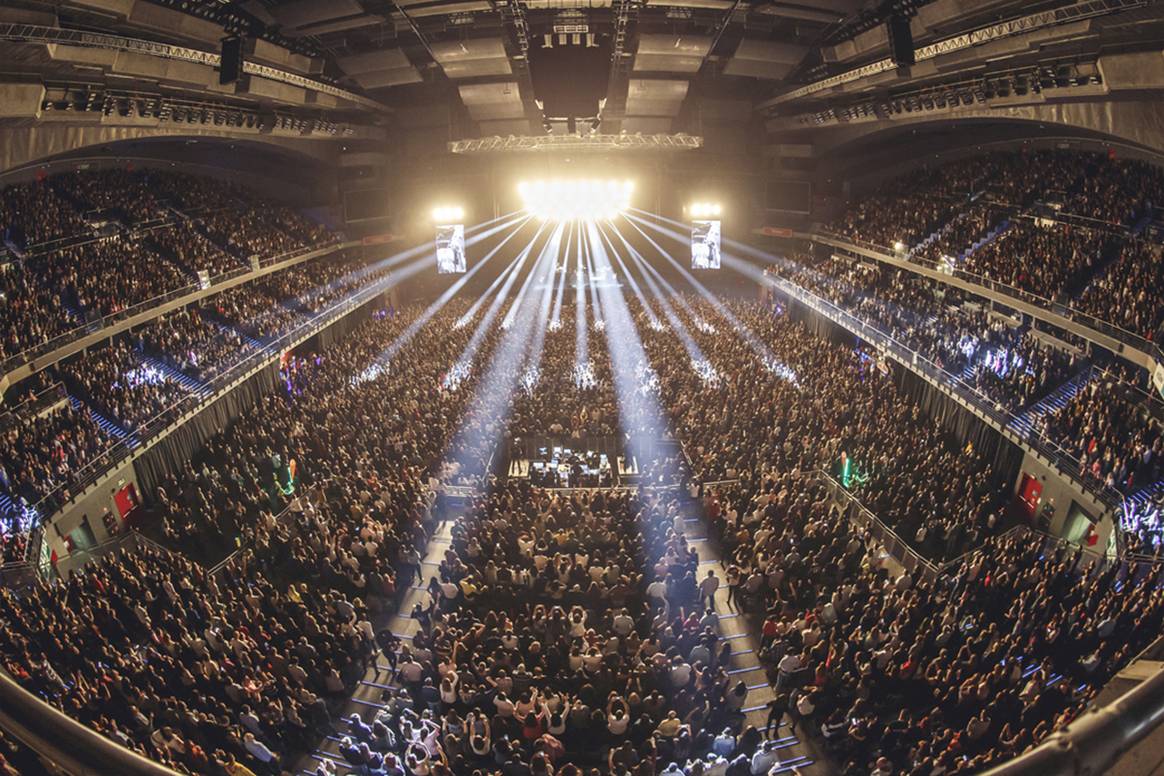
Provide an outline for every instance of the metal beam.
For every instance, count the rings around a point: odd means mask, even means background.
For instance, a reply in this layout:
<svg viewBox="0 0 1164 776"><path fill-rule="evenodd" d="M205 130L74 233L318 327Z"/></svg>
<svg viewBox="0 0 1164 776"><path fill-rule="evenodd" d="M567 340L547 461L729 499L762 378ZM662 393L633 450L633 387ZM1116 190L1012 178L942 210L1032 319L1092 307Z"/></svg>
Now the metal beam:
<svg viewBox="0 0 1164 776"><path fill-rule="evenodd" d="M1103 16L1152 5L1155 0L1086 0L1071 6L1044 11L986 27L939 41L916 50L916 61L920 62L997 40L1068 23ZM758 110L767 110L788 102L804 98L835 87L894 70L896 66L892 59L886 58L792 90L760 103Z"/></svg>
<svg viewBox="0 0 1164 776"><path fill-rule="evenodd" d="M219 54L198 49L117 35L26 24L6 23L0 25L0 40L39 44L61 44L137 53L162 58L196 63L219 68L222 60ZM313 79L288 71L244 60L243 72L336 97L377 111L390 113L391 109L381 103L325 82Z"/></svg>
<svg viewBox="0 0 1164 776"><path fill-rule="evenodd" d="M625 76L628 71L630 55L627 51L630 24L635 20L642 0L613 0L612 7L614 26L612 36L611 65L606 96L606 102L602 112L603 118L609 117L621 119L625 110L626 92Z"/></svg>
<svg viewBox="0 0 1164 776"><path fill-rule="evenodd" d="M616 134L521 136L497 136L449 142L449 152L456 154L494 153L569 150L574 152L625 150L690 150L702 147L704 138L682 133L645 135L638 133L630 135Z"/></svg>

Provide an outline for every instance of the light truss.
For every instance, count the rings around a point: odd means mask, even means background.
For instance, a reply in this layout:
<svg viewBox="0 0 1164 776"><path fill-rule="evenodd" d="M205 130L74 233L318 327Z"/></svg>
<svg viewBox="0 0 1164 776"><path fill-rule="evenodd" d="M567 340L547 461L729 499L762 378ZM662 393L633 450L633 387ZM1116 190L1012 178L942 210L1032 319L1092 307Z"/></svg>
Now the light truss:
<svg viewBox="0 0 1164 776"><path fill-rule="evenodd" d="M961 34L917 49L915 53L916 62L920 62L997 40L1067 23L1111 14L1151 5L1154 0L1085 0L1070 6L1043 11ZM869 77L894 70L897 66L889 57L803 86L772 98L761 105L763 110Z"/></svg>
<svg viewBox="0 0 1164 776"><path fill-rule="evenodd" d="M572 151L577 152L623 150L690 150L702 147L704 138L683 133L667 134L636 134L549 135L541 136L497 136L455 141L448 143L449 151L456 154L522 152L541 151Z"/></svg>
<svg viewBox="0 0 1164 776"><path fill-rule="evenodd" d="M219 54L189 47L140 39L126 36L21 23L0 23L0 40L16 42L72 45L143 54L156 57L196 63L216 68L222 63ZM328 83L244 59L243 72L339 98L381 112L391 112L385 105Z"/></svg>

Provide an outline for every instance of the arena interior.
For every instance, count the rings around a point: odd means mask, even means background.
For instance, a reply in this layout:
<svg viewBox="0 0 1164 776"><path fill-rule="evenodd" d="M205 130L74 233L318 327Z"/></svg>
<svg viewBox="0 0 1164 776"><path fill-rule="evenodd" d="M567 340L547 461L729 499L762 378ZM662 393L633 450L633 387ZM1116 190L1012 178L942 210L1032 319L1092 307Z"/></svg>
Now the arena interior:
<svg viewBox="0 0 1164 776"><path fill-rule="evenodd" d="M2 0L0 33L0 776L955 776L1151 776L1164 761L1164 143L1164 2L1126 0Z"/></svg>

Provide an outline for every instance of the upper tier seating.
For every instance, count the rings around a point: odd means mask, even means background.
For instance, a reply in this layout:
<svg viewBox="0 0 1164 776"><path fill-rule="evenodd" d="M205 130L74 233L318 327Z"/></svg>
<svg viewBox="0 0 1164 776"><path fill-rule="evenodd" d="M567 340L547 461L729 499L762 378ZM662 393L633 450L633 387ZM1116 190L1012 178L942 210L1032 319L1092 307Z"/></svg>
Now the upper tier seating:
<svg viewBox="0 0 1164 776"><path fill-rule="evenodd" d="M38 181L0 187L0 234L9 247L7 259L0 258L0 331L0 360L40 346L91 321L179 289L195 287L203 270L210 277L248 269L251 255L263 260L336 242L334 233L285 207L264 200L240 186L169 171L112 169L63 173Z"/></svg>

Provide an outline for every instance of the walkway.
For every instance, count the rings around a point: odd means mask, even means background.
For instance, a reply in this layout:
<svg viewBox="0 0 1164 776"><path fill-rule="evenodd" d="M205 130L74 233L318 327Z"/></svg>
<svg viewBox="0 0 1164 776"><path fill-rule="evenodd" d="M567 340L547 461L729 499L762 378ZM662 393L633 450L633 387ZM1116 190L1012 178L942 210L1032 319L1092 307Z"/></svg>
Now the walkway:
<svg viewBox="0 0 1164 776"><path fill-rule="evenodd" d="M381 701L384 690L391 687L392 671L384 662L381 654L377 652L366 673L343 708L341 714L345 718L356 712L369 724L384 705ZM427 606L428 596L425 583L412 585L406 592L398 609L381 613L373 623L377 633L387 627L404 642L410 641L420 626L410 615L417 602ZM337 774L357 774L339 754L339 743L348 726L333 714L333 720L340 732L325 739L317 750L301 760L295 772L302 776L313 775L318 760L331 760ZM460 514L458 510L438 524L428 544L422 563L421 573L425 581L435 575L445 552L451 541L451 527Z"/></svg>
<svg viewBox="0 0 1164 776"><path fill-rule="evenodd" d="M764 730L768 713L767 704L774 696L758 657L759 641L747 618L731 610L727 604L727 589L722 585L716 596L720 633L724 638L732 641L733 651L732 667L729 671L733 682L741 678L748 684L749 692L745 705L746 723ZM786 718L777 733L770 737L778 741L781 765L773 774L800 772L827 776L835 771L815 742L791 734ZM381 698L384 690L391 687L391 670L381 660L372 664L341 712L344 717L356 712L369 724L383 705ZM387 627L407 642L419 627L409 615L417 603L427 604L428 596L424 585L415 585L408 590L396 612L384 612L374 624L378 630ZM693 517L686 520L685 533L699 554L701 577L710 567L722 580L726 575L726 569L716 549L707 538L703 517ZM454 510L438 526L428 544L422 567L422 575L426 580L434 574L451 540L451 526L460 516L460 510ZM355 774L339 754L340 733L325 739L317 750L303 759L295 772L301 776L312 776L318 760L331 760L338 775ZM340 731L346 730L346 725L336 716L335 721ZM700 511L697 503L692 506L695 513Z"/></svg>
<svg viewBox="0 0 1164 776"><path fill-rule="evenodd" d="M722 637L732 642L732 668L728 671L733 684L741 678L747 684L749 691L745 703L746 724L754 725L765 733L768 713L767 705L776 695L767 682L765 668L760 664L758 631L745 617L727 606L726 568L717 548L707 537L706 524L697 501L692 510L701 516L686 518L685 533L689 541L696 549L700 558L698 578L702 579L709 569L713 569L722 582L716 596L716 608L720 615L719 629ZM833 772L832 766L815 742L792 734L786 717L777 734L768 736L780 742L778 752L782 767L770 772L774 774L800 772L825 775Z"/></svg>

